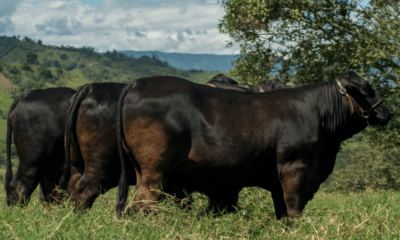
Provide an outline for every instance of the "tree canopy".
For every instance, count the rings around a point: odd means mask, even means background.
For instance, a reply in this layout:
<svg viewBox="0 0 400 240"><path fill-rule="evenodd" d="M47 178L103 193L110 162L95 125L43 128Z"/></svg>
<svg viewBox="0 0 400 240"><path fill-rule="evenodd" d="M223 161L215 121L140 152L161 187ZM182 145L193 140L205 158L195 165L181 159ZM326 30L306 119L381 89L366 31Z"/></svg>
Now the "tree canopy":
<svg viewBox="0 0 400 240"><path fill-rule="evenodd" d="M296 77L292 80L296 84L300 84L333 80L351 70L356 72L371 83L396 114L400 108L399 104L400 62L400 10L398 1L382 0L357 1L353 0L320 0L316 1L306 0L302 1L292 0L224 0L222 2L227 14L222 18L219 27L220 32L229 34L235 40L228 43L226 47L240 46L240 54L231 73L238 77L240 81L252 84L260 84L262 80L272 75L278 75L283 81L288 81L291 74ZM397 117L385 128L380 128L376 131L369 129L369 136L373 136L376 141L400 145L400 121Z"/></svg>

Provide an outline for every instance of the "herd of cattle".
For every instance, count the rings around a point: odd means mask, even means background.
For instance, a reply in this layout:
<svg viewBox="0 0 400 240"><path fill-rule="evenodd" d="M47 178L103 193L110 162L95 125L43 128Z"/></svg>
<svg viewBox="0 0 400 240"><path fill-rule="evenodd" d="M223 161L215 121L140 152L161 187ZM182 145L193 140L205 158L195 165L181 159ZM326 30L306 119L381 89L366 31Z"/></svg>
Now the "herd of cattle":
<svg viewBox="0 0 400 240"><path fill-rule="evenodd" d="M136 185L137 199L139 208L146 208L161 197L157 188L181 198L195 191L205 194L209 199L208 212L216 209L233 211L237 205L239 191L245 187L258 186L271 192L277 218L297 216L332 171L341 142L361 131L368 125L386 125L394 114L367 82L352 71L330 82L289 87L277 80L264 80L261 87L253 89L248 84L241 84L221 74L217 75L205 85L196 84L177 77L161 76L135 79L128 84L112 83L94 83L85 85L78 91L67 88L32 89L17 97L10 108L7 125L7 167L5 183L7 205L27 204L34 189L40 184L40 199L49 202L60 199L59 187L74 199L76 208L90 208L98 195L118 186L116 211L120 217L127 208L128 185ZM11 162L11 143L12 135L20 162L17 172L13 177Z"/></svg>

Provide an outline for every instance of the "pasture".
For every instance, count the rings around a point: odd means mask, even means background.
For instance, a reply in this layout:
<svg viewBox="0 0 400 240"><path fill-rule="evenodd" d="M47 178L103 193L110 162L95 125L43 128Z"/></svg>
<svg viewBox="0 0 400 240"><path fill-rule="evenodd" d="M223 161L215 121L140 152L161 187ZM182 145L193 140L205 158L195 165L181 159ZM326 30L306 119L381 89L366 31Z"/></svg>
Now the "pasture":
<svg viewBox="0 0 400 240"><path fill-rule="evenodd" d="M115 204L116 188L110 191L97 199L92 209L84 214L74 212L71 203L65 202L58 206L54 206L50 211L45 208L39 200L37 189L35 192L28 207L11 209L6 206L4 188L0 189L0 239L400 239L400 192L383 192L369 191L347 194L317 192L315 198L308 203L302 216L294 220L294 227L290 228L284 221L277 221L275 217L272 199L269 192L258 188L246 188L240 192L239 208L236 213L221 215L200 215L207 207L207 200L205 196L200 194L194 194L193 210L181 210L180 206L168 198L154 208L155 213L145 216L141 213L135 213L120 220L115 216Z"/></svg>

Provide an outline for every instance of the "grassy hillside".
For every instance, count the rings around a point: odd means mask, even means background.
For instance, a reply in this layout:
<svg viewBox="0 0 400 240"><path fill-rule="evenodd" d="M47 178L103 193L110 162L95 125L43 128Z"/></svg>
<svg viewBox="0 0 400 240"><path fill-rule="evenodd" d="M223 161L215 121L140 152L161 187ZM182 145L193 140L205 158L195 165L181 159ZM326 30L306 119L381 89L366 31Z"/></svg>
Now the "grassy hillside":
<svg viewBox="0 0 400 240"><path fill-rule="evenodd" d="M30 78L37 81L36 86L41 87L39 78L36 69L42 74L44 67L50 69L53 77L44 79L46 83L51 83L45 86L68 84L70 80L76 82L84 79L97 82L127 82L140 77L162 75L182 77L195 82L202 83L206 82L213 76L217 74L217 72L208 73L201 70L179 70L169 65L166 61L162 61L155 55L151 57L145 56L138 58L131 57L115 51L108 51L103 54L97 53L94 48L88 47L76 48L69 46L58 46L41 45L26 37L22 41L15 37L8 37L4 36L0 38L0 60L6 63L9 63L10 67L5 67L7 76L12 81L17 85L24 81L24 78ZM29 51L34 52L37 56L36 62L40 65L29 66L34 72L23 70L24 64L27 60L27 54ZM65 83L59 79L66 80L61 74L57 74L57 70L71 73L70 79ZM13 68L13 64L21 64ZM41 65L43 69L38 69Z"/></svg>
<svg viewBox="0 0 400 240"><path fill-rule="evenodd" d="M71 204L64 203L60 206L55 206L49 212L35 196L30 205L26 209L20 208L9 209L5 204L5 195L4 190L0 188L0 239L132 239L297 239L400 239L400 192L368 192L346 195L336 193L330 194L321 192L317 193L314 199L308 203L302 216L294 220L294 227L290 228L284 221L276 221L272 199L269 192L258 188L246 188L240 192L238 212L224 215L200 215L206 208L207 201L204 195L194 194L193 210L183 210L178 206L167 200L154 207L154 214L145 216L141 213L135 213L121 220L116 218L115 209L116 188L97 199L92 209L84 214L74 212ZM34 196L39 195L35 191Z"/></svg>

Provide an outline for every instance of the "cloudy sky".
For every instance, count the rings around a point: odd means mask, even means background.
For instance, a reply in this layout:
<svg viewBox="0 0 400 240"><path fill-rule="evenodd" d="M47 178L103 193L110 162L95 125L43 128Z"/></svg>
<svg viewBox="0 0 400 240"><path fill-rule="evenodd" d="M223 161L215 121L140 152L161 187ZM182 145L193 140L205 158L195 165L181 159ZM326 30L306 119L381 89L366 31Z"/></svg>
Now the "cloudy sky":
<svg viewBox="0 0 400 240"><path fill-rule="evenodd" d="M220 34L217 28L219 21L225 14L223 7L214 0L87 0L73 1L45 0L41 1L25 0L0 0L0 35L28 37L42 40L44 44L71 46L77 47L88 46L96 48L101 52L108 50L137 50L144 51L157 50L165 52L226 54L234 54L239 48L225 48L226 43L229 39L228 35Z"/></svg>

